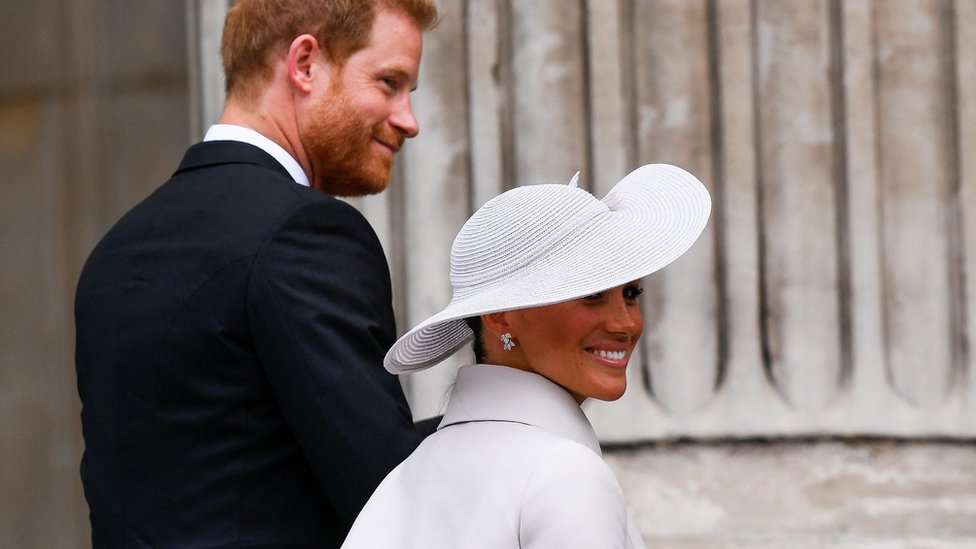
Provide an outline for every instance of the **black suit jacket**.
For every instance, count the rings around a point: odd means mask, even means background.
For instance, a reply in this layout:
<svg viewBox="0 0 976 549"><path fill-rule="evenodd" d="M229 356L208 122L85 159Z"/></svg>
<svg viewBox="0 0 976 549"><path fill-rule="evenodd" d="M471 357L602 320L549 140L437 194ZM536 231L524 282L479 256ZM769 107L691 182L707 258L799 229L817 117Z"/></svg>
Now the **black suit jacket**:
<svg viewBox="0 0 976 549"><path fill-rule="evenodd" d="M379 242L366 220L350 205L293 182L278 161L255 146L227 141L202 143L190 148L175 175L117 223L91 253L81 276L76 295L76 361L85 447L81 470L96 547L338 547L363 504L384 475L411 452L420 441L397 378L382 370L382 358L395 337L388 267Z"/></svg>

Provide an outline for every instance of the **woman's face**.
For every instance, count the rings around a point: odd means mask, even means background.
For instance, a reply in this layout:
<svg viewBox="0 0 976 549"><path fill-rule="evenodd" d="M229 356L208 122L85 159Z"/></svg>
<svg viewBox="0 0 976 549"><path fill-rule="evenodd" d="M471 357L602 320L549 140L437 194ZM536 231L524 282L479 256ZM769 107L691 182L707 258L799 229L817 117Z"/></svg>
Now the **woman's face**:
<svg viewBox="0 0 976 549"><path fill-rule="evenodd" d="M639 280L592 295L564 303L505 312L505 317L509 324L509 330L516 342L518 354L510 357L504 350L500 355L517 363L510 365L539 374L562 386L580 403L587 398L611 401L620 398L626 389L626 368L643 328L643 319L637 299L641 292Z"/></svg>

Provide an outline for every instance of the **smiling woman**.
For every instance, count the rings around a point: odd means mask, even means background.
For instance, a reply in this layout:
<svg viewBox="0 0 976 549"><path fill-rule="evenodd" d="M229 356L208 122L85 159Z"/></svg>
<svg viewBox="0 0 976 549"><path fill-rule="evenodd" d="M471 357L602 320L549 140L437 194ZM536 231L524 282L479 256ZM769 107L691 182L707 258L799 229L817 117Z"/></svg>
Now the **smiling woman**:
<svg viewBox="0 0 976 549"><path fill-rule="evenodd" d="M641 291L637 281L571 301L545 306L488 314L483 321L484 331L478 336L493 340L509 332L518 334L517 344L506 350L496 345L487 346L485 361L492 364L503 364L543 376L568 391L579 404L589 397L609 401L618 399L626 389L626 370L630 357L643 330L643 318L637 299Z"/></svg>
<svg viewBox="0 0 976 549"><path fill-rule="evenodd" d="M601 201L574 185L535 185L515 188L489 201L464 224L451 250L452 299L449 305L402 336L387 353L384 364L391 373L415 372L436 364L473 340L477 364L462 367L439 428L384 480L357 519L343 548L399 547L408 549L487 548L643 547L641 536L628 514L619 485L604 461L593 429L579 406L585 399L617 400L626 390L626 368L644 325L639 305L640 279L668 265L691 247L703 229L710 213L710 196L693 175L672 165L646 165L627 175Z"/></svg>

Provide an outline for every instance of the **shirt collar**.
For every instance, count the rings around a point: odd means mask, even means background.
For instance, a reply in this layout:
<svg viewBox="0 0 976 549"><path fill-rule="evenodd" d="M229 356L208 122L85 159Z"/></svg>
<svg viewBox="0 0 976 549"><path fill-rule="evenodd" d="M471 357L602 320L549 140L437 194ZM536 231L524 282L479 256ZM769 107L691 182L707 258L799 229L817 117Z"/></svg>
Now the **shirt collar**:
<svg viewBox="0 0 976 549"><path fill-rule="evenodd" d="M533 425L585 445L601 456L599 443L594 430L580 407L566 390L541 375L505 366L479 364L465 366L460 369L443 419L438 429L454 424L476 421L507 421Z"/></svg>
<svg viewBox="0 0 976 549"><path fill-rule="evenodd" d="M241 126L228 124L216 124L211 126L204 137L204 141L235 141L247 143L256 146L274 157L289 173L295 182L307 187L310 186L307 175L296 160L283 148L278 144L252 129Z"/></svg>

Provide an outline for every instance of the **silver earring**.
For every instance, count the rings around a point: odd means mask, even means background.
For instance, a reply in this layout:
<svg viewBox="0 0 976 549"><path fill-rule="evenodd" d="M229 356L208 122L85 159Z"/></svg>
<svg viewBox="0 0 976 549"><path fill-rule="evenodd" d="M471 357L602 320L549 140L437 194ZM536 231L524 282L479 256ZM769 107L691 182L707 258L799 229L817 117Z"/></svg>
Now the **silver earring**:
<svg viewBox="0 0 976 549"><path fill-rule="evenodd" d="M510 333L506 332L501 335L500 338L503 344L504 351L509 351L515 347L516 345L512 336Z"/></svg>

